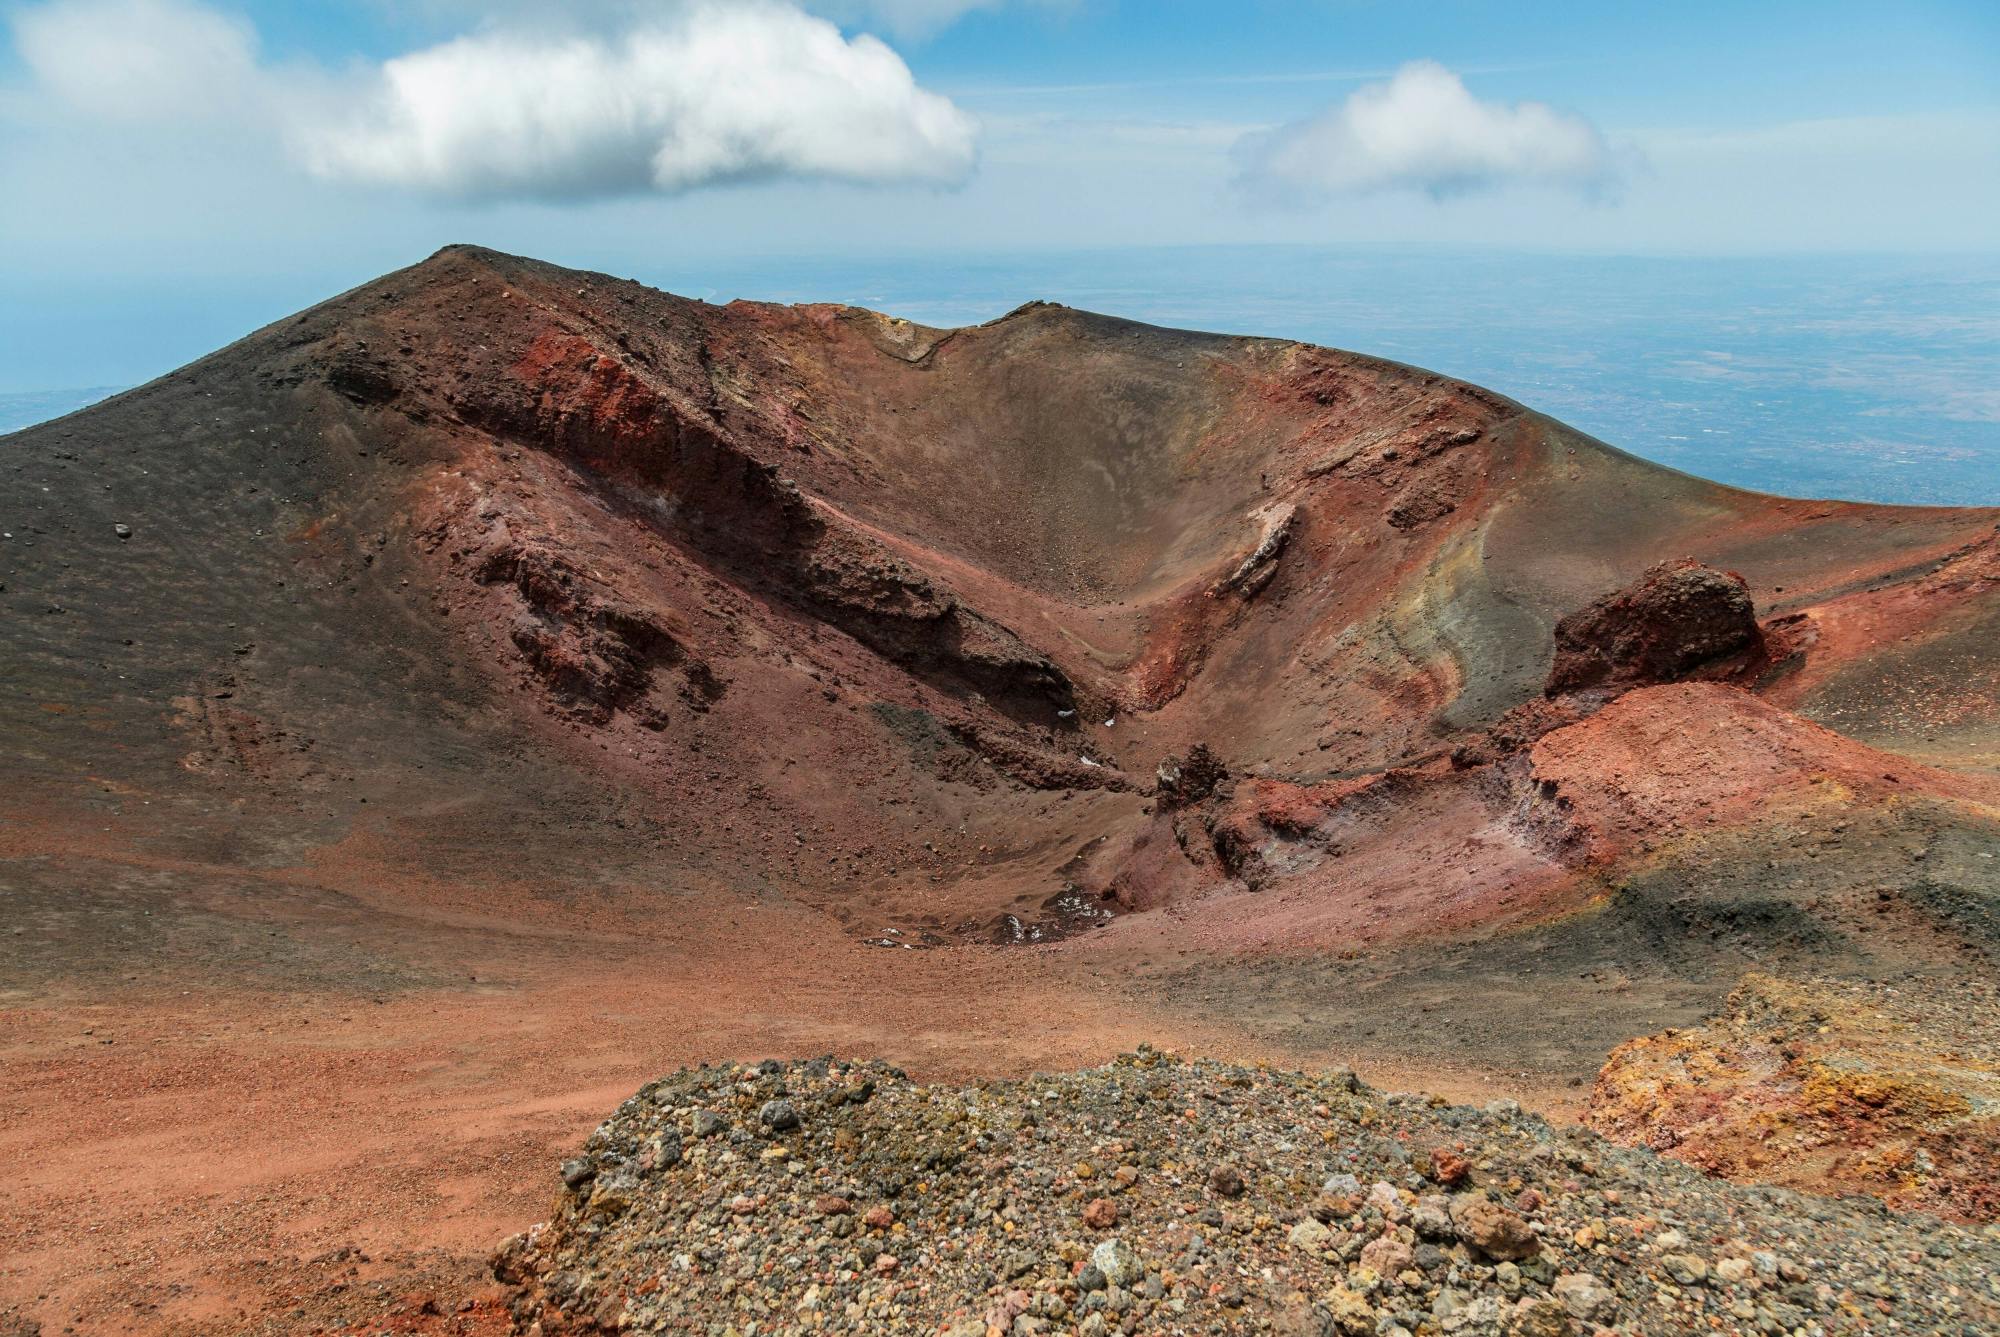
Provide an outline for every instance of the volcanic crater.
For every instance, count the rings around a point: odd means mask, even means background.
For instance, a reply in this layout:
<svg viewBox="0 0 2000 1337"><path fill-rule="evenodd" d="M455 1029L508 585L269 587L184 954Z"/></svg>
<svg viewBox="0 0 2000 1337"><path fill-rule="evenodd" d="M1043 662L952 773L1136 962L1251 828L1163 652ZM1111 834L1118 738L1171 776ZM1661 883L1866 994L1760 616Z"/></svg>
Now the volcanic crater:
<svg viewBox="0 0 2000 1337"><path fill-rule="evenodd" d="M8 779L0 816L8 1151L26 1168L0 1217L7 1300L89 1328L361 1321L393 1286L470 1287L484 1249L546 1208L543 1167L629 1090L681 1062L835 1050L957 1080L1103 1060L1146 1039L1227 1057L1330 1064L1453 1095L1513 1095L1572 1118L1611 1049L1721 1012L1745 973L1943 997L1989 970L2000 898L2000 511L1795 500L1736 491L1646 463L1493 393L1412 367L1293 342L1166 330L1041 302L952 331L843 306L717 305L463 245L332 300L108 403L5 438L0 657ZM1951 1192L1896 1191L1975 1214L1993 1199L1954 1164ZM1630 1086L1597 1097L1620 1136L1647 1127ZM1705 1163L1758 1178L1740 1128ZM1678 1128L1714 1124L1669 1093ZM502 1319L469 1289L466 1322ZM1627 1050L1624 1071L1680 1052Z"/></svg>

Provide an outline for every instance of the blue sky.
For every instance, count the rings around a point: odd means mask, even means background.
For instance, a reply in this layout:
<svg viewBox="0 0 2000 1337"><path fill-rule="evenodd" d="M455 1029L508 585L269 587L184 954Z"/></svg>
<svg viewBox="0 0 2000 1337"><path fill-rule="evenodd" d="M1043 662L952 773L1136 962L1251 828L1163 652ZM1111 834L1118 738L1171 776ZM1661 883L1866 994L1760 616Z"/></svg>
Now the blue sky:
<svg viewBox="0 0 2000 1337"><path fill-rule="evenodd" d="M1689 126L1737 127L1754 120L1993 107L2000 70L2000 7L1978 3L1681 3L1670 5L1443 3L1343 3L1338 0L1148 0L1144 3L1078 0L1067 3L927 4L820 6L849 30L887 35L925 83L968 98L1010 89L1139 84L1069 99L1076 105L1238 115L1248 101L1258 114L1286 116L1312 104L1311 89L1338 82L1311 76L1333 71L1390 70L1410 59L1429 58L1463 70L1492 69L1495 91L1589 107L1604 117ZM506 6L311 0L303 3L219 6L252 17L276 57L385 59L508 15ZM1231 80L1210 89L1184 80Z"/></svg>
<svg viewBox="0 0 2000 1337"><path fill-rule="evenodd" d="M567 5L400 0L265 4L226 0L41 0L0 9L0 391L128 380L175 353L464 239L630 274L782 257L981 254L1214 244L1658 255L1993 252L2000 210L2000 4L1572 5L1026 0L585 0ZM56 382L64 340L103 350Z"/></svg>

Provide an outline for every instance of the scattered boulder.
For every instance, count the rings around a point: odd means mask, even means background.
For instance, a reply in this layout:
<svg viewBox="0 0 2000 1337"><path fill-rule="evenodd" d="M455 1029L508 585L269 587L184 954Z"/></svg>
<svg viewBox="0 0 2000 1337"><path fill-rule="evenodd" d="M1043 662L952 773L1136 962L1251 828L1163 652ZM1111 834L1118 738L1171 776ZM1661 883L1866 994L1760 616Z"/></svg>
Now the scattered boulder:
<svg viewBox="0 0 2000 1337"><path fill-rule="evenodd" d="M1364 1337L1378 1332L1380 1321L1374 1307L1370 1305L1366 1298L1345 1286L1334 1288L1323 1297L1321 1308L1325 1320L1317 1327L1321 1333L1338 1334L1342 1337Z"/></svg>
<svg viewBox="0 0 2000 1337"><path fill-rule="evenodd" d="M1111 1239L1099 1244L1092 1252L1090 1260L1110 1285L1129 1287L1141 1280L1145 1274L1144 1266L1139 1256L1130 1246L1120 1239Z"/></svg>
<svg viewBox="0 0 2000 1337"><path fill-rule="evenodd" d="M1430 1153L1431 1174L1437 1183L1449 1188L1458 1188L1469 1176L1471 1168L1469 1161L1450 1148L1440 1147Z"/></svg>
<svg viewBox="0 0 2000 1337"><path fill-rule="evenodd" d="M1359 1260L1361 1265L1374 1271L1379 1277L1392 1278L1415 1265L1414 1253L1410 1246L1393 1235L1384 1235L1376 1238L1363 1247Z"/></svg>
<svg viewBox="0 0 2000 1337"><path fill-rule="evenodd" d="M1461 1194L1452 1201L1450 1213L1459 1238L1486 1256L1498 1260L1519 1260L1534 1256L1540 1249L1540 1242L1527 1222L1516 1214L1501 1207L1481 1192Z"/></svg>
<svg viewBox="0 0 2000 1337"><path fill-rule="evenodd" d="M1210 1190L1218 1196L1226 1198L1237 1198L1242 1196L1246 1188L1244 1178L1235 1167L1228 1165L1217 1166L1210 1174L1208 1181Z"/></svg>
<svg viewBox="0 0 2000 1337"><path fill-rule="evenodd" d="M1288 1242L1292 1248L1308 1253L1318 1253L1332 1241L1332 1231L1317 1219L1310 1217L1295 1224L1288 1233Z"/></svg>
<svg viewBox="0 0 2000 1337"><path fill-rule="evenodd" d="M1592 1273L1565 1273L1557 1277L1551 1288L1555 1297L1576 1320L1587 1322L1602 1322L1610 1319L1616 1308L1616 1296Z"/></svg>
<svg viewBox="0 0 2000 1337"><path fill-rule="evenodd" d="M1575 1327L1563 1306L1552 1298L1522 1299L1509 1317L1506 1328L1508 1337L1572 1337Z"/></svg>
<svg viewBox="0 0 2000 1337"><path fill-rule="evenodd" d="M1457 1230L1451 1218L1449 1200L1442 1195L1432 1194L1420 1198L1412 1211L1410 1224L1420 1238L1442 1242L1449 1242L1457 1238Z"/></svg>

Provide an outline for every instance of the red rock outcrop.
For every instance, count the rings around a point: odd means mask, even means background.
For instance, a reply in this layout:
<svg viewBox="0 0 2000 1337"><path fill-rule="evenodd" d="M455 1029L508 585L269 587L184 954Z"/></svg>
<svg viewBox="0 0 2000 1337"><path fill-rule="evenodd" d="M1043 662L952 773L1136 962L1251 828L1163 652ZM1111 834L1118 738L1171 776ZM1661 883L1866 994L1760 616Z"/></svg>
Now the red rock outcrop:
<svg viewBox="0 0 2000 1337"><path fill-rule="evenodd" d="M1791 981L1760 973L1749 978L1701 1025L1633 1040L1613 1053L1595 1083L1587 1112L1590 1125L1616 1139L1650 1148L1735 1180L1778 1184L1816 1193L1867 1192L1899 1205L1978 1222L2000 1218L2000 1180L1994 1169L2000 1146L2000 1051L1994 1044L2000 1001L1989 981L1942 991L1828 979Z"/></svg>
<svg viewBox="0 0 2000 1337"><path fill-rule="evenodd" d="M1740 574L1714 570L1689 557L1653 566L1630 586L1606 595L1557 622L1554 633L1555 651L1546 689L1550 696L1587 689L1611 689L1678 681L1733 657L1748 656L1760 647L1761 635L1748 585Z"/></svg>

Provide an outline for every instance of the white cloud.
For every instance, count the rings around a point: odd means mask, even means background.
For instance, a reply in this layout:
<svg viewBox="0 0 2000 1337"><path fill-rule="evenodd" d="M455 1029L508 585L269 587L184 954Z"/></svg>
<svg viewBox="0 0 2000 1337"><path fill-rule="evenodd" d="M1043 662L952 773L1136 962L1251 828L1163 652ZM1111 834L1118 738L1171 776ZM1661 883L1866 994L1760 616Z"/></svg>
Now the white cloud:
<svg viewBox="0 0 2000 1337"><path fill-rule="evenodd" d="M300 138L309 165L322 176L468 198L576 199L656 191L673 193L716 184L785 176L869 183L962 181L974 162L973 122L945 98L920 88L898 54L871 36L844 37L833 24L779 4L706 4L671 14L665 22L616 35L535 38L503 32L469 36L386 62L358 117L308 127Z"/></svg>
<svg viewBox="0 0 2000 1337"><path fill-rule="evenodd" d="M569 201L787 178L871 184L959 184L975 164L976 125L949 100L918 86L905 62L871 35L844 36L833 23L776 0L712 0L652 5L649 18L556 31L525 16L373 66L335 72L316 65L279 66L260 60L254 28L192 0L55 0L12 16L35 119L99 125L130 142L201 144L214 154L225 141L283 157L330 182L401 188L417 194L456 199Z"/></svg>
<svg viewBox="0 0 2000 1337"><path fill-rule="evenodd" d="M1317 116L1245 137L1237 152L1244 183L1274 195L1309 198L1405 189L1439 198L1485 188L1522 183L1598 192L1610 185L1615 175L1613 155L1603 136L1590 123L1537 102L1503 103L1476 99L1455 74L1435 62L1419 61L1404 65L1388 82L1368 85Z"/></svg>
<svg viewBox="0 0 2000 1337"><path fill-rule="evenodd" d="M16 49L40 89L78 112L109 121L208 120L240 109L245 96L258 79L256 34L246 23L185 0L67 0L16 12L12 17Z"/></svg>

